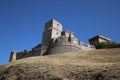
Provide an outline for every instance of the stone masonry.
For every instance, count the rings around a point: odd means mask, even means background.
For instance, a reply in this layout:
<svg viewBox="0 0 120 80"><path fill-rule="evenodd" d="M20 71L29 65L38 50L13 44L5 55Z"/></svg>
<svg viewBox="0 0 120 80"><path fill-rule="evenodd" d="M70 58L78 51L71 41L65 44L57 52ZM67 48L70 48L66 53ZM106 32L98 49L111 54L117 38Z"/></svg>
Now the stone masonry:
<svg viewBox="0 0 120 80"><path fill-rule="evenodd" d="M42 43L37 45L36 47L32 48L32 50L24 50L23 52L19 52L13 51L11 53L9 62L10 61L15 61L15 60L29 57L38 56L46 55L55 54L63 53L68 52L72 52L82 50L88 50L95 49L95 47L91 45L86 44L82 42L74 36L74 33L70 31L66 30L62 30L62 24L56 20L55 19L51 19L53 20L48 21L45 25L44 31L42 35Z"/></svg>

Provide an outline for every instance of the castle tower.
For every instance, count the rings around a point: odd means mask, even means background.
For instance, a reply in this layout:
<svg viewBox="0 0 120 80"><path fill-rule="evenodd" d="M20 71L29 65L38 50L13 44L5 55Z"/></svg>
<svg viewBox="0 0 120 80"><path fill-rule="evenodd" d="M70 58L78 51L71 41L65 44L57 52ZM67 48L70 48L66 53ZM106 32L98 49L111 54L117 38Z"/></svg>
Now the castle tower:
<svg viewBox="0 0 120 80"><path fill-rule="evenodd" d="M10 60L8 61L15 61L16 59L17 54L16 51L12 51L10 56Z"/></svg>
<svg viewBox="0 0 120 80"><path fill-rule="evenodd" d="M51 19L53 20L48 21L45 25L44 31L42 37L42 48L43 52L42 50L41 54L45 53L47 48L49 44L49 42L51 39L55 39L59 37L60 35L61 37L62 28L62 24L56 20L55 19Z"/></svg>

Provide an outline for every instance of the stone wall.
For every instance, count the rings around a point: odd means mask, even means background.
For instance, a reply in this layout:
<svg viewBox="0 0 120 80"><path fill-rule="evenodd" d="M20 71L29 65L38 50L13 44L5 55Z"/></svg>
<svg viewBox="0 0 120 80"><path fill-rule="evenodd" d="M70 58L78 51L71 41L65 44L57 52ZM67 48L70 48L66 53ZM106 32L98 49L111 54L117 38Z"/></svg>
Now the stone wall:
<svg viewBox="0 0 120 80"><path fill-rule="evenodd" d="M30 50L32 51L24 50L24 52L20 52L12 51L10 56L10 60L8 61L14 61L20 59L29 57L40 56L41 54L41 49L38 49L34 50Z"/></svg>
<svg viewBox="0 0 120 80"><path fill-rule="evenodd" d="M16 56L16 60L19 59L30 57L35 56L40 56L41 54L41 50L31 50L33 51L24 52L26 51L22 52L18 52Z"/></svg>
<svg viewBox="0 0 120 80"><path fill-rule="evenodd" d="M74 46L68 45L58 45L60 46L55 46L48 50L46 54L44 55L55 54L63 53L70 52L79 51L81 49L79 48Z"/></svg>
<svg viewBox="0 0 120 80"><path fill-rule="evenodd" d="M82 42L78 40L80 39L78 39L73 36L74 37L69 37L65 35L61 35L60 37L55 40L50 41L50 43L46 54L48 55L49 54L55 54L59 53L72 52L82 50L91 50L95 49L95 47L91 45L85 44Z"/></svg>
<svg viewBox="0 0 120 80"><path fill-rule="evenodd" d="M81 44L81 50L94 50L96 48L94 46L86 44Z"/></svg>
<svg viewBox="0 0 120 80"><path fill-rule="evenodd" d="M45 27L42 37L42 55L45 53L48 47L49 43L50 40L54 38L56 39L57 38L60 36L61 36L62 28L62 24L57 21L53 19L53 20L48 21L45 25Z"/></svg>
<svg viewBox="0 0 120 80"><path fill-rule="evenodd" d="M60 36L60 37L53 42L51 42L51 44L49 46L46 54L53 54L60 53L71 52L81 50L81 48L79 44L80 44L80 42L77 38L73 37Z"/></svg>
<svg viewBox="0 0 120 80"><path fill-rule="evenodd" d="M16 59L17 54L16 51L11 51L10 57L9 61L15 61Z"/></svg>

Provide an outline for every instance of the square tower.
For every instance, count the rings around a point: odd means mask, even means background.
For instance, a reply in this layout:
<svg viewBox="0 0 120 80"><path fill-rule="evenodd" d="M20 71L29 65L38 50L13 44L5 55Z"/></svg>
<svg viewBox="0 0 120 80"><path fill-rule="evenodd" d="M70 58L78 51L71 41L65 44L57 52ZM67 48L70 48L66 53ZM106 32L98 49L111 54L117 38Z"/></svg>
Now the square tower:
<svg viewBox="0 0 120 80"><path fill-rule="evenodd" d="M55 19L51 19L53 20L48 21L45 25L44 31L42 37L42 44L44 45L48 45L49 41L54 38L55 39L59 37L60 35L61 37L62 28L62 24L56 20Z"/></svg>
<svg viewBox="0 0 120 80"><path fill-rule="evenodd" d="M60 35L61 37L62 28L62 24L56 20L55 19L51 19L53 20L48 21L45 25L44 31L42 37L42 46L44 51L43 52L46 51L47 48L49 44L49 42L51 39L55 39L59 37ZM46 50L44 50L44 49L45 49Z"/></svg>

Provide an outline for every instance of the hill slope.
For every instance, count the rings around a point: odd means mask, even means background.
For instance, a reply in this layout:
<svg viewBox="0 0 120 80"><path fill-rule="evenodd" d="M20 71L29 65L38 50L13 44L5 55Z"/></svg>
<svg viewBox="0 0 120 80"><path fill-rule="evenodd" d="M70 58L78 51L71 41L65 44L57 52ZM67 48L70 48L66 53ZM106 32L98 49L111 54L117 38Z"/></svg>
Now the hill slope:
<svg viewBox="0 0 120 80"><path fill-rule="evenodd" d="M120 48L118 49L103 49L99 50L83 51L75 52L60 54L45 56L34 57L23 59L8 63L8 64L0 66L0 80L105 80L120 80ZM60 79L61 78L63 79Z"/></svg>

